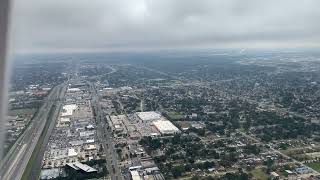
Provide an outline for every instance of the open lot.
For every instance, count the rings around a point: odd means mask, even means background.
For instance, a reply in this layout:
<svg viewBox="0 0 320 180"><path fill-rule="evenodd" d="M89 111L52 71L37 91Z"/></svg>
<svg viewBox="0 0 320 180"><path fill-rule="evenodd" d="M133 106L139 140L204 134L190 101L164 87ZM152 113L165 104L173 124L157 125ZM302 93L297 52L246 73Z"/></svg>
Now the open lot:
<svg viewBox="0 0 320 180"><path fill-rule="evenodd" d="M319 172L320 172L320 162L313 162L311 163L307 163L306 165L314 169Z"/></svg>

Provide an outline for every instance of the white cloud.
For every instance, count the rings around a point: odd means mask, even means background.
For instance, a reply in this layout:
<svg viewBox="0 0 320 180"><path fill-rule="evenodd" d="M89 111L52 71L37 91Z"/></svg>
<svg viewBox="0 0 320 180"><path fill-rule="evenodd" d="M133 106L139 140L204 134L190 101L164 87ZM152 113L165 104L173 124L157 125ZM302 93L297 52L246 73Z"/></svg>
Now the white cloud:
<svg viewBox="0 0 320 180"><path fill-rule="evenodd" d="M26 1L16 0L13 16L14 43L18 50L83 49L89 50L102 49L153 48L176 47L195 47L199 46L214 47L229 47L235 45L251 47L277 46L310 45L319 45L320 35L319 11L320 1L316 0L267 0L169 0L49 0L30 0Z"/></svg>

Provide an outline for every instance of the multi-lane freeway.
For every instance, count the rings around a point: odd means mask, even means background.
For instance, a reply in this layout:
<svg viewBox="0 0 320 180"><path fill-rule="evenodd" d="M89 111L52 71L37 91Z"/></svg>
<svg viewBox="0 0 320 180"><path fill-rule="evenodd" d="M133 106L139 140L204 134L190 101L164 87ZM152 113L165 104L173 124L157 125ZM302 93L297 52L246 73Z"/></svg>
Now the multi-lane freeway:
<svg viewBox="0 0 320 180"><path fill-rule="evenodd" d="M24 132L21 135L5 156L0 163L0 179L3 180L21 179L22 178L29 161L32 155L43 131L49 118L49 113L53 106L54 105L59 106L62 104L58 102L64 97L64 95L67 87L66 83L54 87L47 97L43 104ZM97 127L97 134L103 146L104 152L106 156L107 164L109 173L112 180L122 180L123 178L120 170L118 166L117 154L114 147L113 140L111 132L107 130L107 125L105 120L105 116L103 112L99 103L99 96L96 89L92 83L90 83L91 88L92 101L92 105L96 113Z"/></svg>
<svg viewBox="0 0 320 180"><path fill-rule="evenodd" d="M21 179L24 172L26 168L32 154L36 146L42 132L47 122L48 117L51 109L60 99L64 97L65 87L66 89L66 84L64 83L53 88L49 94L41 107L36 115L32 120L26 129L17 140L14 144L9 151L1 161L0 166L0 180L6 180Z"/></svg>
<svg viewBox="0 0 320 180"><path fill-rule="evenodd" d="M104 152L106 156L107 166L111 179L112 180L122 180L123 178L120 170L118 166L117 156L118 156L116 152L114 147L113 140L111 132L107 130L107 125L105 120L105 116L101 108L99 101L99 96L97 92L97 91L92 83L90 83L90 88L92 99L92 105L94 109L96 115L97 127L97 135L103 146Z"/></svg>

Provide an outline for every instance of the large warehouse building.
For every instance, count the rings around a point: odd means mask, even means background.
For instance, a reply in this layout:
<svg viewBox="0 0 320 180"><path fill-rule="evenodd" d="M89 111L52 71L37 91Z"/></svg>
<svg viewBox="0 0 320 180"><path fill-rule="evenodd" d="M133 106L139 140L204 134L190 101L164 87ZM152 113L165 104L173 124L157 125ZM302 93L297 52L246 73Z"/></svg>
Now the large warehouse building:
<svg viewBox="0 0 320 180"><path fill-rule="evenodd" d="M180 133L180 130L168 120L161 119L161 120L154 121L153 124L162 135L171 135L175 134Z"/></svg>
<svg viewBox="0 0 320 180"><path fill-rule="evenodd" d="M162 117L161 114L154 111L150 111L146 112L138 112L136 113L139 118L144 121L152 121L160 119Z"/></svg>
<svg viewBox="0 0 320 180"><path fill-rule="evenodd" d="M79 107L75 104L67 104L69 105L64 105L63 108L63 110L61 114L61 117L72 116L74 111L75 110Z"/></svg>

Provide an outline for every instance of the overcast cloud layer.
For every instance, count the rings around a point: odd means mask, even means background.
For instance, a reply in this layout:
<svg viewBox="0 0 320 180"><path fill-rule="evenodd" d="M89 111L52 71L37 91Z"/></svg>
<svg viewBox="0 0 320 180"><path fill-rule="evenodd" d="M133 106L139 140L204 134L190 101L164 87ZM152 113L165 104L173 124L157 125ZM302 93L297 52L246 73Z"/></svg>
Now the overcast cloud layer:
<svg viewBox="0 0 320 180"><path fill-rule="evenodd" d="M90 50L116 50L158 48L205 47L223 48L228 47L277 47L320 46L320 0L314 0L111 0L16 0L13 16L13 25L14 45L20 51Z"/></svg>

